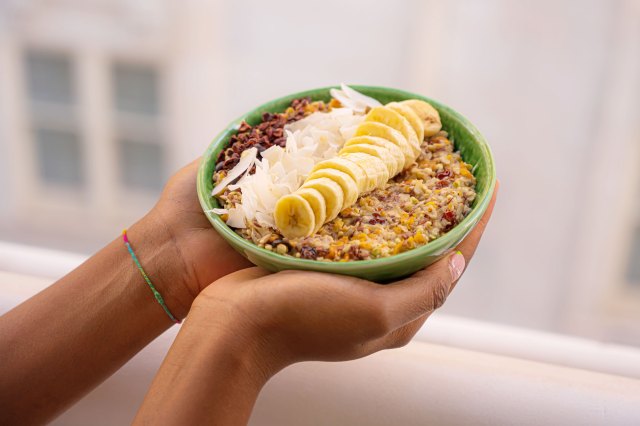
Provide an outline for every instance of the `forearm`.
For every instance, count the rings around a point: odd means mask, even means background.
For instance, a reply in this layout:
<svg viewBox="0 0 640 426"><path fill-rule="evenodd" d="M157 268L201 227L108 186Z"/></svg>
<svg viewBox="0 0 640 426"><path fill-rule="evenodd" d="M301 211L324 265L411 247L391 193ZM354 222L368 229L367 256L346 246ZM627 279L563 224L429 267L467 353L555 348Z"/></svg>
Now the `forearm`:
<svg viewBox="0 0 640 426"><path fill-rule="evenodd" d="M143 425L178 424L187 424L246 425L261 388L277 370L266 365L256 342L244 339L222 321L201 320L197 313L191 313L177 337L154 380L134 423Z"/></svg>
<svg viewBox="0 0 640 426"><path fill-rule="evenodd" d="M40 423L54 417L114 372L142 348L173 324L157 302L133 263L121 239L117 238L89 260L48 288L0 318L0 424L18 424ZM173 314L184 318L193 298L182 289L174 266L168 266L179 261L179 254L160 224L150 215L130 228L130 239L145 269L165 299Z"/></svg>

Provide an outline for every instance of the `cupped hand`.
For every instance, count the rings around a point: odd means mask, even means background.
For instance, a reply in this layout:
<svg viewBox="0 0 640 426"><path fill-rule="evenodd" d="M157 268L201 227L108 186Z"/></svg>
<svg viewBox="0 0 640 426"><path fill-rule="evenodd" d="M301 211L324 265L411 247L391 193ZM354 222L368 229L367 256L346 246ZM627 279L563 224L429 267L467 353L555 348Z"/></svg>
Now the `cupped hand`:
<svg viewBox="0 0 640 426"><path fill-rule="evenodd" d="M495 192L487 211L475 228L457 248L458 252L449 255L425 269L403 280L387 285L381 285L353 277L301 271L288 271L272 274L258 268L249 268L226 276L205 289L195 301L187 323L199 326L207 332L226 334L230 347L243 352L251 351L256 354L254 361L262 371L274 372L291 363L304 360L321 360L334 361L355 359L383 349L398 347L408 343L431 313L442 305L474 253L491 215L495 201Z"/></svg>
<svg viewBox="0 0 640 426"><path fill-rule="evenodd" d="M175 245L181 259L171 261L176 263L176 267L184 269L182 282L188 287L191 294L195 296L205 287L221 277L252 265L223 240L209 222L202 209L199 202L196 187L196 177L199 164L199 160L195 160L174 174L167 183L158 202L150 213L168 234Z"/></svg>

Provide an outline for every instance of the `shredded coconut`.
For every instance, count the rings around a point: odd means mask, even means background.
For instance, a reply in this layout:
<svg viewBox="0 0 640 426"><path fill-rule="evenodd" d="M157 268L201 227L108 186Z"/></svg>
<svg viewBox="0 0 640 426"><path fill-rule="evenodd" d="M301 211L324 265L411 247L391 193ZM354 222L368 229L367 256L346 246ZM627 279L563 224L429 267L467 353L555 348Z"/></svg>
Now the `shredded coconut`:
<svg viewBox="0 0 640 426"><path fill-rule="evenodd" d="M253 147L241 153L241 158L237 165L233 168L232 168L224 179L216 185L212 192L213 197L214 196L222 192L227 186L230 183L239 177L244 173L250 169L256 160L257 154L257 148Z"/></svg>
<svg viewBox="0 0 640 426"><path fill-rule="evenodd" d="M343 83L341 86L341 90L335 89L330 89L331 96L340 102L345 107L349 108L358 113L364 113L369 107L371 108L382 105L379 101L354 90Z"/></svg>
<svg viewBox="0 0 640 426"><path fill-rule="evenodd" d="M228 209L212 209L215 214L227 214L227 225L236 228L246 228L249 221L256 221L259 225L275 228L273 213L278 198L298 190L317 162L335 157L345 142L353 136L357 127L364 119L364 113L367 107L380 105L379 102L342 85L342 90L332 90L331 95L341 102L342 108L334 108L328 112L315 112L300 120L287 124L284 128L286 136L286 144L284 148L276 145L272 146L261 153L261 159L257 159L257 148L251 148L254 152L243 154L240 161L214 189L212 195L221 194L226 187L231 191L240 190L242 197L241 202ZM248 173L255 164L255 173ZM234 185L230 183L241 177Z"/></svg>

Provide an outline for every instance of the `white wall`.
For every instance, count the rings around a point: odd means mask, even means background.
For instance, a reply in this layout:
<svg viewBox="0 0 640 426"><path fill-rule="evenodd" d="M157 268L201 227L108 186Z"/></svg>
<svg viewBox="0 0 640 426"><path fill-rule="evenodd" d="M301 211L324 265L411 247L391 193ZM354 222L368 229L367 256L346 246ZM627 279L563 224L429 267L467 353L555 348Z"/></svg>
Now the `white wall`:
<svg viewBox="0 0 640 426"><path fill-rule="evenodd" d="M67 45L91 55L136 57L157 62L164 71L163 98L167 105L164 127L170 143L170 169L175 169L203 152L211 138L228 122L255 105L284 94L343 81L403 88L439 99L467 115L485 133L493 148L502 185L496 213L470 270L443 310L459 315L640 345L640 335L635 331L640 302L638 293L607 290L623 288L624 250L633 215L615 212L604 221L587 214L600 204L618 206L636 187L629 171L638 167L631 150L638 145L637 121L640 107L630 92L640 84L640 69L630 60L640 52L640 8L636 0L547 0L516 2L504 0L409 0L385 2L327 0L323 2L191 1L156 3L151 8L144 2L35 2L20 11L4 31L15 39L16 45L0 44L0 57L27 43L39 42ZM102 216L102 231L93 239L67 232L43 238L52 222L60 231L69 226L60 217L40 228L8 222L0 227L0 237L53 246L95 247L151 205L151 198L137 206L128 205L125 212ZM2 149L24 143L14 125L16 112L2 109ZM603 162L607 137L616 130L615 154ZM13 178L9 187L0 186L0 196L5 197L10 189L29 198ZM618 119L607 118L615 105L629 113ZM594 185L594 175L605 176L605 187ZM0 83L12 88L12 81L6 72ZM613 184L620 190L606 199L605 193ZM607 171L614 169L626 177L620 180ZM617 223L615 232L610 232L606 220ZM62 21L71 27L59 32ZM608 294L606 303L599 303L602 294ZM5 5L0 13L15 10Z"/></svg>

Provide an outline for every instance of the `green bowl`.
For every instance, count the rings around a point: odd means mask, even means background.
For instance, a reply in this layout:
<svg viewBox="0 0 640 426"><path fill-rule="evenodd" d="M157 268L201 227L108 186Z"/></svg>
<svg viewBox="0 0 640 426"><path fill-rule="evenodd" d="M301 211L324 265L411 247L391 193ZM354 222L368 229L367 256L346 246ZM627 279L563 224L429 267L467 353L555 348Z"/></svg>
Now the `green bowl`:
<svg viewBox="0 0 640 426"><path fill-rule="evenodd" d="M476 189L477 195L470 212L460 223L443 236L425 245L393 256L371 260L340 262L329 262L301 259L283 255L261 248L238 235L216 214L209 211L221 206L211 194L213 187L212 179L218 153L228 145L230 139L243 119L251 125L259 123L264 112L283 112L295 98L308 96L313 100L330 101L329 87L315 89L289 95L269 102L256 108L234 121L212 141L202 158L197 177L197 191L202 208L212 225L231 246L254 264L273 272L292 269L317 271L355 276L377 282L386 282L409 275L429 265L452 250L475 226L487 208L496 182L496 175L492 153L486 141L474 125L456 111L434 100L415 94L390 88L367 86L350 86L355 89L384 103L409 99L421 99L427 101L437 109L441 117L443 127L453 138L457 150L461 152L464 161L473 165L477 183Z"/></svg>

